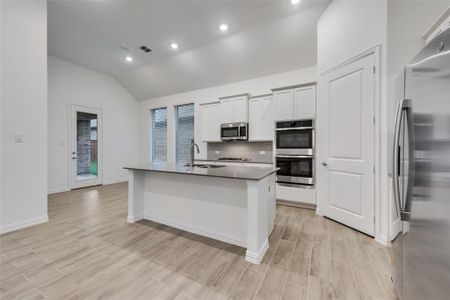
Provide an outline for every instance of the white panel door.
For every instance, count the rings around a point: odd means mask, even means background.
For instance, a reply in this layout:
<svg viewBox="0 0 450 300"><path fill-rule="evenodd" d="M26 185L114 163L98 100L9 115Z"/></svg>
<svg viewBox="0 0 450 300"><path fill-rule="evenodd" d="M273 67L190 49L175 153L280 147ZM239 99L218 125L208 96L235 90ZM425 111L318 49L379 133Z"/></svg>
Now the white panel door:
<svg viewBox="0 0 450 300"><path fill-rule="evenodd" d="M221 123L229 123L233 122L233 100L231 99L228 99L220 101Z"/></svg>
<svg viewBox="0 0 450 300"><path fill-rule="evenodd" d="M374 55L372 54L325 75L321 88L322 102L318 111L320 124L319 139L319 179L319 199L324 215L337 221L370 235L374 236L374 124L373 120L374 114Z"/></svg>
<svg viewBox="0 0 450 300"><path fill-rule="evenodd" d="M295 119L314 119L316 112L316 90L315 86L309 86L295 89L294 94Z"/></svg>
<svg viewBox="0 0 450 300"><path fill-rule="evenodd" d="M294 118L294 105L293 90L284 90L282 91L278 91L273 94L276 108L276 119L277 121L284 120L293 120Z"/></svg>
<svg viewBox="0 0 450 300"><path fill-rule="evenodd" d="M262 121L261 128L261 140L273 141L274 137L274 113L272 96L265 96L261 98L261 119L262 117L261 123Z"/></svg>
<svg viewBox="0 0 450 300"><path fill-rule="evenodd" d="M253 98L249 100L249 140L251 141L256 140L260 140L261 136L261 128L262 120L261 115L262 117L261 108L261 98Z"/></svg>
<svg viewBox="0 0 450 300"><path fill-rule="evenodd" d="M246 96L242 96L244 97L234 98L232 102L233 109L232 110L232 122L248 122L248 97Z"/></svg>

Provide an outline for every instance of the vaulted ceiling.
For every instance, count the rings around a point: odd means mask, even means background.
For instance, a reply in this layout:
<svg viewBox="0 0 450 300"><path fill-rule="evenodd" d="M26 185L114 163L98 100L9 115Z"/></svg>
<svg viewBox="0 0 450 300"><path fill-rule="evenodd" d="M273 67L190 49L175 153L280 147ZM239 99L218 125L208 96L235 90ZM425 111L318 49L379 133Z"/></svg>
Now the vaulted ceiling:
<svg viewBox="0 0 450 300"><path fill-rule="evenodd" d="M140 100L268 75L316 64L316 23L329 1L303 0L299 5L293 5L288 1L253 1L249 0L237 1L135 1L125 0L115 1L99 0L79 1L48 1L48 28L49 54L99 71L111 75L121 82L136 98ZM223 21L229 25L228 32L221 32L218 28ZM144 44L153 50L147 54L138 48ZM124 61L128 53L135 59L131 63ZM179 48L175 50L170 47L172 41L179 43Z"/></svg>

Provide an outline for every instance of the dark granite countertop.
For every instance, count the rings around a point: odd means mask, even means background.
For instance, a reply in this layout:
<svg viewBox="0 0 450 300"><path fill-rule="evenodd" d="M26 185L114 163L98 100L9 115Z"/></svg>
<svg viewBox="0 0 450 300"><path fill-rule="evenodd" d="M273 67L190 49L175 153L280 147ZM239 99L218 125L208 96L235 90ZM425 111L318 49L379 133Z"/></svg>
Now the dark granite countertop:
<svg viewBox="0 0 450 300"><path fill-rule="evenodd" d="M270 165L268 164L273 164L273 162L263 161L259 161L249 160L245 161L233 160L227 160L209 159L195 159L195 161L202 162L218 162L218 163L222 162L243 163L250 163L261 164L265 164Z"/></svg>
<svg viewBox="0 0 450 300"><path fill-rule="evenodd" d="M203 176L216 177L234 179L258 181L276 172L278 169L271 166L265 167L227 166L216 168L205 168L195 167L191 168L182 164L160 163L155 163L151 164L146 164L124 167L124 169L144 171L170 173L190 175Z"/></svg>

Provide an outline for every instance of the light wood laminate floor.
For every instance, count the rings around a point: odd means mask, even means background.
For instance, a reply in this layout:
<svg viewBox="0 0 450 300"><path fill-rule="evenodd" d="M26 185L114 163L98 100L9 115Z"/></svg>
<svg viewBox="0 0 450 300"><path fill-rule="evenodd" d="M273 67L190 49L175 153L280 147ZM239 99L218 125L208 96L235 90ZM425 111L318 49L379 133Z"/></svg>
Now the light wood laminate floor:
<svg viewBox="0 0 450 300"><path fill-rule="evenodd" d="M6 234L0 237L0 296L1 300L12 299L395 299L390 280L390 249L378 244L371 238L325 218L315 215L313 211L285 206L277 206L276 226L269 240L270 247L261 265L252 265L244 260L244 249L147 221L131 224L126 223L127 209L127 184L122 183L84 189L49 196L49 223Z"/></svg>

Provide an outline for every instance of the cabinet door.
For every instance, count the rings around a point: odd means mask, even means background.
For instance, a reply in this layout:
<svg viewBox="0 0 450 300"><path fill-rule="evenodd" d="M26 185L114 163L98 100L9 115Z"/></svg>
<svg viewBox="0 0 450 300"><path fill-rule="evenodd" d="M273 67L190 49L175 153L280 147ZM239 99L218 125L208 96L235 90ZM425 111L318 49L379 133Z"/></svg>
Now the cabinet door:
<svg viewBox="0 0 450 300"><path fill-rule="evenodd" d="M235 98L232 100L233 106L232 113L233 111L232 122L248 122L248 97L244 96L246 97L241 97Z"/></svg>
<svg viewBox="0 0 450 300"><path fill-rule="evenodd" d="M210 114L211 108L211 104L205 104L207 105L202 105L200 106L201 110L201 118L200 122L201 126L201 139L204 143L205 142L209 141L210 135L209 131L210 132L209 128L211 125Z"/></svg>
<svg viewBox="0 0 450 300"><path fill-rule="evenodd" d="M211 104L205 104L200 106L201 108L201 140L204 142L209 142L220 141L220 124L219 113L220 109L219 107L219 103L213 103Z"/></svg>
<svg viewBox="0 0 450 300"><path fill-rule="evenodd" d="M261 137L262 117L261 119L262 114L261 109L261 98L252 98L249 102L249 139L250 141L255 140L259 140Z"/></svg>
<svg viewBox="0 0 450 300"><path fill-rule="evenodd" d="M220 127L221 123L220 116L220 103L214 103L212 104L211 105L210 118L209 129L209 133L210 141L216 142L221 141L220 134Z"/></svg>
<svg viewBox="0 0 450 300"><path fill-rule="evenodd" d="M295 101L294 105L295 109L295 119L311 119L315 118L316 111L315 107L316 103L316 93L315 86L307 86L309 87L304 87L296 89L294 93L294 97Z"/></svg>
<svg viewBox="0 0 450 300"><path fill-rule="evenodd" d="M290 120L294 119L294 103L293 90L286 90L282 91L279 91L274 93L274 98L276 109L276 119L277 121L282 120Z"/></svg>
<svg viewBox="0 0 450 300"><path fill-rule="evenodd" d="M275 111L274 113L273 98L270 96L265 96L267 97L262 97L260 101L261 113L261 129L260 136L261 140L273 141L274 133L274 117Z"/></svg>
<svg viewBox="0 0 450 300"><path fill-rule="evenodd" d="M233 122L233 99L225 99L220 102L220 117L221 123L229 123Z"/></svg>

